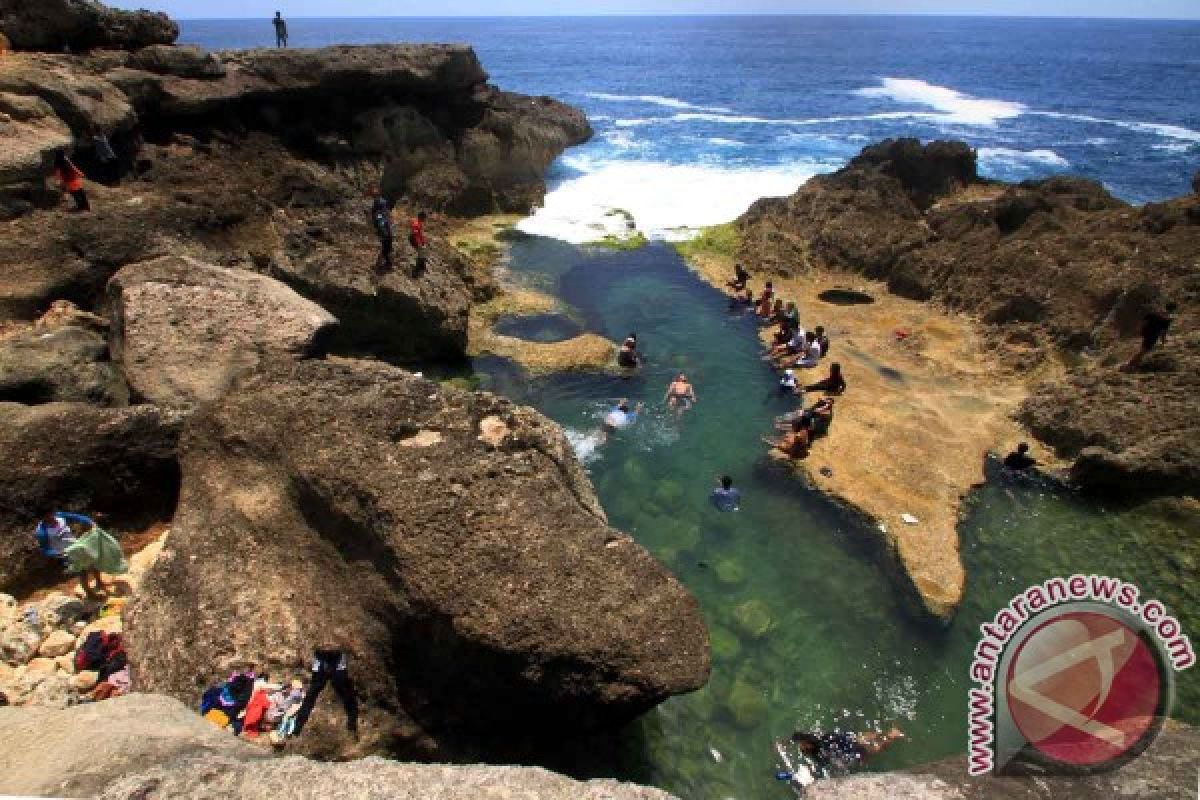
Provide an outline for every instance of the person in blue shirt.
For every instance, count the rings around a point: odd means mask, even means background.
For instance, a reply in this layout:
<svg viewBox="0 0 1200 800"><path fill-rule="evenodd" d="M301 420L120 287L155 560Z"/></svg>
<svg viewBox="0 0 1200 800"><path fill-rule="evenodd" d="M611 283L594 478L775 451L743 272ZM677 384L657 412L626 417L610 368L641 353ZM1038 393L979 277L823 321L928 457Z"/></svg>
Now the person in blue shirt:
<svg viewBox="0 0 1200 800"><path fill-rule="evenodd" d="M718 478L718 486L711 492L711 499L715 507L722 512L731 512L739 510L741 495L740 491L733 487L733 482L730 476L726 475Z"/></svg>
<svg viewBox="0 0 1200 800"><path fill-rule="evenodd" d="M46 557L67 563L66 549L77 542L77 537L71 525L78 525L86 532L95 527L95 521L84 515L59 511L47 511L35 529L35 536L40 552ZM84 571L80 578L80 583L86 594L91 595L105 588L99 570L92 569ZM91 585L89 579L94 580L95 586Z"/></svg>
<svg viewBox="0 0 1200 800"><path fill-rule="evenodd" d="M636 422L637 418L643 407L640 402L634 409L630 407L628 400L623 399L606 414L598 436L600 444L607 440L608 435L624 429Z"/></svg>

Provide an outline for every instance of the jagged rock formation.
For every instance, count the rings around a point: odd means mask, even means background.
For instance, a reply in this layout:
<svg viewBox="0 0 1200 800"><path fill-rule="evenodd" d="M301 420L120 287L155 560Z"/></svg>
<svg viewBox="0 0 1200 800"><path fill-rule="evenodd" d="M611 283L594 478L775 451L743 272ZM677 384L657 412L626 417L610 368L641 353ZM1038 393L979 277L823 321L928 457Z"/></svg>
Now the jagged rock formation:
<svg viewBox="0 0 1200 800"><path fill-rule="evenodd" d="M124 267L109 282L108 316L112 322L111 353L120 365L136 399L163 407L184 409L215 400L240 373L250 371L261 361L322 357L337 322L331 314L272 278L246 271L214 267L186 257L169 257Z"/></svg>
<svg viewBox="0 0 1200 800"><path fill-rule="evenodd" d="M710 670L707 635L696 602L674 578L631 538L608 527L588 481L556 424L494 396L449 390L396 369L364 362L308 361L274 366L250 378L190 420L181 447L184 482L168 548L146 581L132 611L129 642L136 688L195 701L206 684L236 664L255 663L277 674L303 670L314 646L340 641L353 653L352 670L366 712L362 748L423 756L498 757L529 742L619 726L668 696L702 687ZM340 711L322 714L299 744L328 756L357 751L339 732Z"/></svg>
<svg viewBox="0 0 1200 800"><path fill-rule="evenodd" d="M763 271L792 275L814 268L850 271L883 281L897 294L970 312L995 329L992 342L1001 359L1023 368L1060 356L1073 363L1065 380L1037 386L1020 414L1021 421L1064 458L1075 461L1072 477L1084 488L1136 496L1200 492L1200 437L1194 399L1200 388L1200 339L1192 334L1200 308L1196 287L1200 274L1200 198L1194 195L1136 208L1123 203L1094 182L1066 176L1008 186L976 178L971 154L964 144L895 140L872 146L838 173L814 178L789 198L759 200L738 222L745 260ZM1137 331L1144 313L1172 299L1181 304L1169 342L1134 375L1116 370L1138 347Z"/></svg>
<svg viewBox="0 0 1200 800"><path fill-rule="evenodd" d="M174 507L179 481L175 449L180 429L179 416L150 406L104 409L76 403L56 403L34 406L0 402L0 590L17 594L39 580L61 578L61 566L44 558L37 549L32 529L45 510L87 510L109 513L113 522L147 522L168 517Z"/></svg>
<svg viewBox="0 0 1200 800"><path fill-rule="evenodd" d="M0 708L0 793L35 796L105 798L109 800L207 798L226 800L276 800L280 798L417 798L431 800L674 800L669 794L656 790L609 780L579 782L538 768L418 765L371 758L340 764L319 763L297 757L273 758L263 749L237 739L209 724L175 699L155 695L137 694L59 711L27 708Z"/></svg>
<svg viewBox="0 0 1200 800"><path fill-rule="evenodd" d="M123 11L110 8L94 0L0 0L0 28L15 49L61 52L66 48L74 52L98 48L135 49L147 46L173 43L179 35L179 26L165 14L146 11Z"/></svg>

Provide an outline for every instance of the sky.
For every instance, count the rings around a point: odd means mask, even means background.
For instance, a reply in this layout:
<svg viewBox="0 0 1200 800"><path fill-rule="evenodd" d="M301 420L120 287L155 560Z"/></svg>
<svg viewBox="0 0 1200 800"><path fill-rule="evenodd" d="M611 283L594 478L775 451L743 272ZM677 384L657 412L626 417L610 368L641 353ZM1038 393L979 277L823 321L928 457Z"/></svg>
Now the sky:
<svg viewBox="0 0 1200 800"><path fill-rule="evenodd" d="M109 4L119 8L147 8L164 11L179 19L254 17L270 16L277 8L287 17L404 16L487 16L704 13L971 14L1006 16L1041 16L1200 19L1200 0L564 0L407 0L108 0Z"/></svg>

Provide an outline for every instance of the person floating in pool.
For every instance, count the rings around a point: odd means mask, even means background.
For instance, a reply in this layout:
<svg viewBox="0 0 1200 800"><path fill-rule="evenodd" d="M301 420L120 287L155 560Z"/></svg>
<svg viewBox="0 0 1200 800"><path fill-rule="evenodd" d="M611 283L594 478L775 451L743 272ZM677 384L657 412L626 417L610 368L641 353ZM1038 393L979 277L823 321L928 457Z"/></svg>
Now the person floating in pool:
<svg viewBox="0 0 1200 800"><path fill-rule="evenodd" d="M606 415L602 426L605 432L612 433L630 426L635 422L643 407L640 402L636 407L631 407L627 399L621 399Z"/></svg>
<svg viewBox="0 0 1200 800"><path fill-rule="evenodd" d="M643 363L643 359L637 348L638 342L636 333L630 333L623 343L617 354L617 363L619 367L630 369L636 368Z"/></svg>
<svg viewBox="0 0 1200 800"><path fill-rule="evenodd" d="M741 492L733 486L732 476L725 475L717 477L717 486L713 490L710 496L711 501L718 511L725 512L734 512L739 510L741 497Z"/></svg>
<svg viewBox="0 0 1200 800"><path fill-rule="evenodd" d="M836 731L828 733L796 732L791 736L789 742L803 759L784 759L789 772L778 777L793 780L803 768L807 772L804 761L808 762L817 776L824 777L844 775L865 765L870 758L882 752L905 734L898 728L894 726L885 732L869 731L858 733ZM784 742L778 741L775 748L782 757L786 755L787 749ZM801 780L802 784L812 783L813 777L810 772L807 781Z"/></svg>
<svg viewBox="0 0 1200 800"><path fill-rule="evenodd" d="M693 407L697 401L696 393L684 373L680 373L669 385L664 399L667 405L679 415Z"/></svg>

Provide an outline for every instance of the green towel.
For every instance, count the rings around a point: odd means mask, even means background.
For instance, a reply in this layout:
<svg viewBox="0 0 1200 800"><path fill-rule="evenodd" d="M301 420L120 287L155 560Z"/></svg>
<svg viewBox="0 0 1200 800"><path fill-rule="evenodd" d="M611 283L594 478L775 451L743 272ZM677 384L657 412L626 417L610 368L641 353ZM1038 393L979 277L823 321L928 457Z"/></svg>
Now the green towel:
<svg viewBox="0 0 1200 800"><path fill-rule="evenodd" d="M114 575L125 574L128 570L128 564L117 540L101 528L95 526L75 543L67 547L64 552L68 561L69 569L72 573L79 573L88 570L95 569L107 574Z"/></svg>

